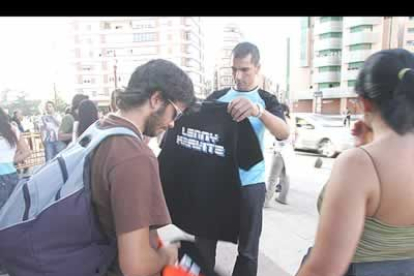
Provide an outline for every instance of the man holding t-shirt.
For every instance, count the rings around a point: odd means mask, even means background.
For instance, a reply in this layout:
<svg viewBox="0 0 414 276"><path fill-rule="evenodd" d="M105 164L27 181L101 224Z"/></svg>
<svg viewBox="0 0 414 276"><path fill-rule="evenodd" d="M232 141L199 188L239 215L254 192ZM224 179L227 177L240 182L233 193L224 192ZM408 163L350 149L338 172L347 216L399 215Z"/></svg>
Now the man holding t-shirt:
<svg viewBox="0 0 414 276"><path fill-rule="evenodd" d="M260 56L258 48L252 43L244 42L239 44L232 50L232 64L233 76L235 83L234 87L213 92L207 99L229 103L227 111L237 123L248 117L263 150L264 131L266 127L278 140L286 139L289 135L289 128L285 121L281 106L275 96L259 88L256 80L260 70ZM262 226L262 211L266 189L264 160L247 170L239 168L239 172L242 186L240 196L240 224L238 246L238 257L233 272L233 276L257 276L259 242ZM217 241L196 237L196 244L205 258L209 266L214 267Z"/></svg>

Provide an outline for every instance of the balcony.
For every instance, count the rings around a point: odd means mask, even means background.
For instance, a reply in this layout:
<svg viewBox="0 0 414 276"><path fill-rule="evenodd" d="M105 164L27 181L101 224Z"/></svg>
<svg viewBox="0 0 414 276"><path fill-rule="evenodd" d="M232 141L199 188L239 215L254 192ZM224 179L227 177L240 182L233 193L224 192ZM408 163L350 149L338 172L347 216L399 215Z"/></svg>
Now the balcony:
<svg viewBox="0 0 414 276"><path fill-rule="evenodd" d="M344 36L344 45L347 46L356 44L367 43L377 43L379 42L380 34L376 32L358 32L356 33L350 33Z"/></svg>
<svg viewBox="0 0 414 276"><path fill-rule="evenodd" d="M334 55L330 56L327 56L315 57L313 63L314 63L314 67L328 66L341 65L341 56L339 55Z"/></svg>
<svg viewBox="0 0 414 276"><path fill-rule="evenodd" d="M321 89L323 94L323 98L325 99L334 98L355 97L357 96L353 88L349 88L334 87L336 88L331 88Z"/></svg>
<svg viewBox="0 0 414 276"><path fill-rule="evenodd" d="M345 28L349 29L349 28L358 26L363 25L378 25L382 23L382 17L344 17L344 24Z"/></svg>
<svg viewBox="0 0 414 276"><path fill-rule="evenodd" d="M360 70L356 69L357 70L343 70L343 75L345 76L343 76L345 80L356 80Z"/></svg>
<svg viewBox="0 0 414 276"><path fill-rule="evenodd" d="M350 51L343 55L343 62L345 63L358 62L365 61L373 52L373 50L359 50L355 51Z"/></svg>
<svg viewBox="0 0 414 276"><path fill-rule="evenodd" d="M314 74L313 81L316 83L336 82L340 82L341 72L339 71L333 71L331 72L318 72Z"/></svg>
<svg viewBox="0 0 414 276"><path fill-rule="evenodd" d="M315 39L315 42L314 47L315 51L318 51L330 49L341 49L342 47L342 38L329 38L325 39Z"/></svg>
<svg viewBox="0 0 414 276"><path fill-rule="evenodd" d="M328 22L324 22L322 23L318 22L315 24L315 28L314 33L317 35L330 32L342 32L343 21L328 21Z"/></svg>

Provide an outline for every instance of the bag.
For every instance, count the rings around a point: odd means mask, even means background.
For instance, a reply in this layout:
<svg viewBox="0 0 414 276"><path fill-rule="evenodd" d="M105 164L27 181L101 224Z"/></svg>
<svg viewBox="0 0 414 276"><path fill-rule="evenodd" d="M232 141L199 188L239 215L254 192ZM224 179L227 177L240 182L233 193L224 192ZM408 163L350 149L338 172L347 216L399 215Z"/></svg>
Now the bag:
<svg viewBox="0 0 414 276"><path fill-rule="evenodd" d="M101 231L99 223L94 211L91 198L90 177L91 154L105 138L115 135L126 135L138 137L132 130L121 127L106 129L98 129L99 121L88 128L78 141L59 153L56 157L49 161L29 178L19 182L8 200L0 211L0 261L10 275L17 276L82 276L101 275L105 273L117 254L116 238L109 238Z"/></svg>

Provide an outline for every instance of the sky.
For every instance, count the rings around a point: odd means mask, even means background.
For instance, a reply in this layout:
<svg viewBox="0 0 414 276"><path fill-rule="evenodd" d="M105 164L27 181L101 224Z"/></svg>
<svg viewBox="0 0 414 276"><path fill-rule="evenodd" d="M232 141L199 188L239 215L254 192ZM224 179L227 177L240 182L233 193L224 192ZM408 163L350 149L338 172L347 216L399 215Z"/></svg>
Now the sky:
<svg viewBox="0 0 414 276"><path fill-rule="evenodd" d="M73 94L71 86L70 67L68 61L68 29L67 21L74 18L56 17L1 17L0 22L0 35L1 39L0 48L0 91L6 88L27 91L32 98L47 99L52 97L54 84L59 84L58 90L63 91L65 100L69 100ZM214 66L215 57L222 42L222 31L224 26L229 23L236 23L244 35L244 39L257 45L261 53L262 72L284 86L286 73L286 38L300 34L300 19L296 17L202 17L205 36L205 65L207 78L212 77ZM60 70L54 70L57 66Z"/></svg>

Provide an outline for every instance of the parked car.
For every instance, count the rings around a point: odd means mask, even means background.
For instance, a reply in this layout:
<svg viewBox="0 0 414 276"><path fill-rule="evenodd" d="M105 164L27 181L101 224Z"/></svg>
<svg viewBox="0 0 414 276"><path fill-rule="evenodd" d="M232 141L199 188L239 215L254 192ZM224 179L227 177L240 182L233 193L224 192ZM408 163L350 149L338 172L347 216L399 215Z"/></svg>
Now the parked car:
<svg viewBox="0 0 414 276"><path fill-rule="evenodd" d="M345 150L354 147L354 140L351 134L351 130L347 127L344 127L342 120L334 120L324 119L323 116L315 114L298 113L295 114L296 126L296 130L294 142L294 148L297 149L314 151L326 157L334 157Z"/></svg>

